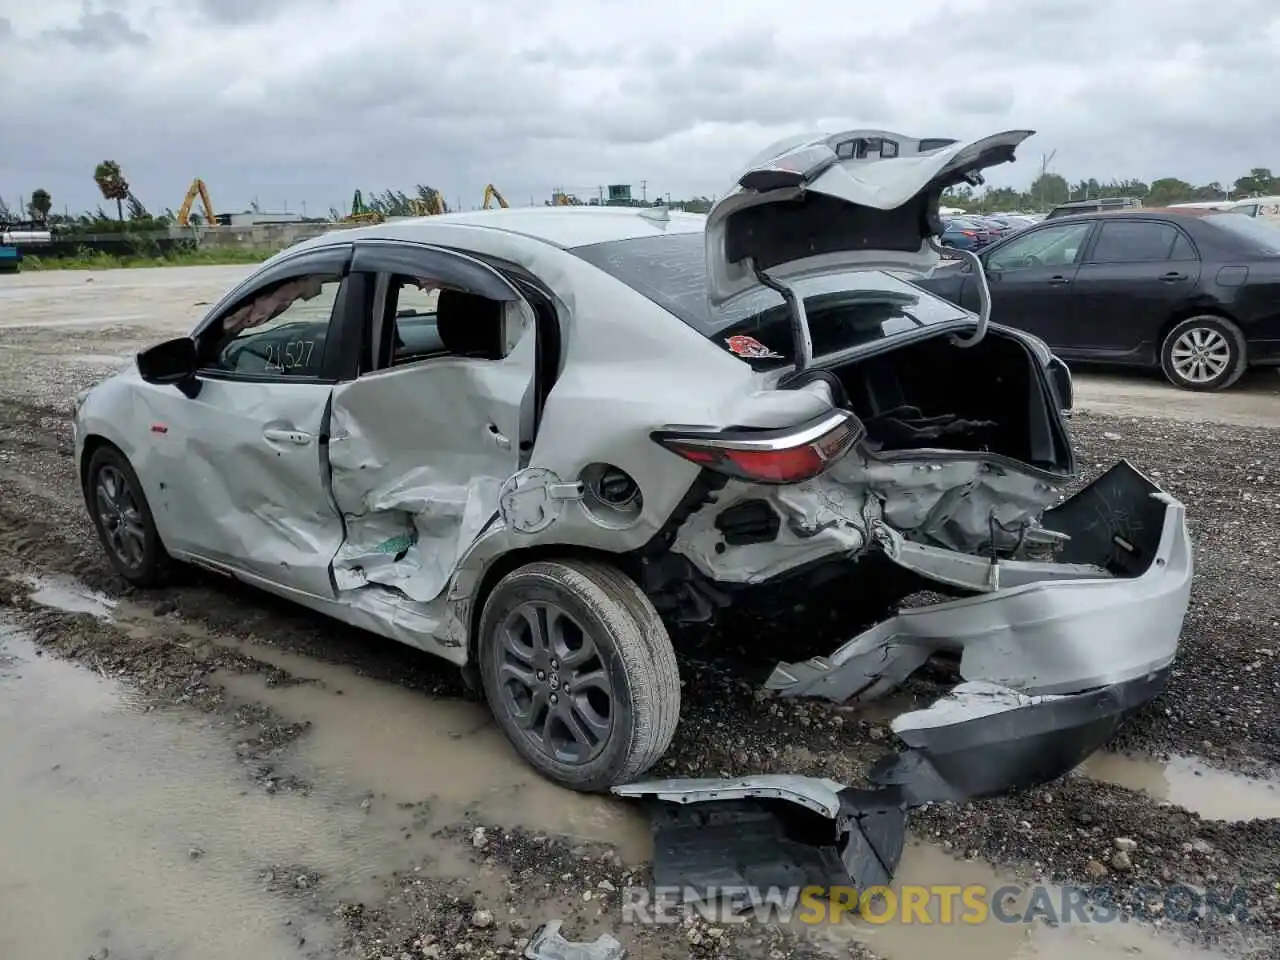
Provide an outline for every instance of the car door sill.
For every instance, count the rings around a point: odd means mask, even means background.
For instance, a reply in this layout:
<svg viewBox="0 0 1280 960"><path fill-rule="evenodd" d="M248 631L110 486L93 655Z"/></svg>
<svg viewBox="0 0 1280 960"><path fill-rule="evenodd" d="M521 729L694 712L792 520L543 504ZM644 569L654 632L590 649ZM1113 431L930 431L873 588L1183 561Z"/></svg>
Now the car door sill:
<svg viewBox="0 0 1280 960"><path fill-rule="evenodd" d="M333 596L325 597L278 582L227 563L216 561L193 554L188 554L182 558L192 565L245 583L283 597L305 603L321 602L334 605L337 601Z"/></svg>

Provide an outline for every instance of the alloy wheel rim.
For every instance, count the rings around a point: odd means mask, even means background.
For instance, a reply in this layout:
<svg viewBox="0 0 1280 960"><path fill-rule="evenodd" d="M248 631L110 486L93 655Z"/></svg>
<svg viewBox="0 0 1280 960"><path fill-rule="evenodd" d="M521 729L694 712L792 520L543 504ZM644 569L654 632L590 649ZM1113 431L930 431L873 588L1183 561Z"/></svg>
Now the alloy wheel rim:
<svg viewBox="0 0 1280 960"><path fill-rule="evenodd" d="M1200 384L1211 382L1226 370L1231 360L1231 349L1226 337L1212 328L1197 327L1185 332L1176 339L1171 352L1171 362L1177 374L1189 382Z"/></svg>
<svg viewBox="0 0 1280 960"><path fill-rule="evenodd" d="M140 509L129 484L120 470L113 466L108 465L100 468L95 487L95 497L98 513L109 547L118 560L131 569L140 567L145 557L145 531Z"/></svg>
<svg viewBox="0 0 1280 960"><path fill-rule="evenodd" d="M614 690L604 661L595 642L574 616L554 602L539 600L523 603L513 610L498 628L499 649L497 682L505 711L536 750L561 763L578 766L592 761L604 750L614 726Z"/></svg>

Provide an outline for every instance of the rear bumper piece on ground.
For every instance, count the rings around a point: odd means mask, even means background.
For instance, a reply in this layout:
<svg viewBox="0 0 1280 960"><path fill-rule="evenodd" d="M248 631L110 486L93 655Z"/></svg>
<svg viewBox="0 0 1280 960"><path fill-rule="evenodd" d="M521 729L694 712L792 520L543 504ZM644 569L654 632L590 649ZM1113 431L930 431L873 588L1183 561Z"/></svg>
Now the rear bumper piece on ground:
<svg viewBox="0 0 1280 960"><path fill-rule="evenodd" d="M616 795L658 801L651 808L654 843L653 874L656 888L695 890L702 896L719 895L744 910L752 905L743 900L750 892L778 888L852 886L860 889L888 883L896 869L904 846L907 816L903 794L895 787L859 791L829 780L787 775L762 775L733 779L681 779L633 783L612 788Z"/></svg>
<svg viewBox="0 0 1280 960"><path fill-rule="evenodd" d="M1176 650L1190 595L1192 554L1184 507L1123 460L1083 490L1044 515L1043 528L1068 536L1055 563L998 561L977 577L972 558L912 545L893 559L954 584L970 576L976 595L923 608L908 609L862 633L828 657L777 666L766 686L783 696L820 696L837 702L872 699L895 687L936 651L959 650L962 684L928 709L900 715L890 726L911 749L881 762L876 782L901 786L909 803L990 795L1043 783L1065 773L1106 741L1124 714L1155 696L1163 686Z"/></svg>
<svg viewBox="0 0 1280 960"><path fill-rule="evenodd" d="M1028 696L998 685L981 682L963 683L929 708L899 716L890 726L909 749L881 758L871 769L870 778L877 785L899 787L908 806L995 796L1040 785L1066 774L1108 741L1126 715L1159 693L1165 685L1170 668L1166 667L1142 677L1072 695Z"/></svg>

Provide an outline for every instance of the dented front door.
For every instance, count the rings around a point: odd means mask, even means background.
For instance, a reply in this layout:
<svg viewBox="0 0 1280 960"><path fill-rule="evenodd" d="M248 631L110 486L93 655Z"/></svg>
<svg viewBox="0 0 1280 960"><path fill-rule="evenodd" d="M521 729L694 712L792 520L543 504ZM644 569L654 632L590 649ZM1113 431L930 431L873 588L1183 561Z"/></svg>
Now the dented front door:
<svg viewBox="0 0 1280 960"><path fill-rule="evenodd" d="M410 600L426 602L441 594L463 553L496 514L501 483L519 469L522 442L529 440L535 361L535 328L523 302L509 302L505 307L520 331L518 341L502 360L442 356L372 373L334 389L330 459L333 496L344 516L347 537L332 566L339 593L369 588L391 588Z"/></svg>
<svg viewBox="0 0 1280 960"><path fill-rule="evenodd" d="M257 383L207 379L197 398L189 399L173 392L170 402L177 410L164 441L179 449L185 481L168 495L188 542L184 544L192 555L312 596L333 597L328 565L342 538L342 524L324 489L322 463L326 415L332 386L321 383Z"/></svg>

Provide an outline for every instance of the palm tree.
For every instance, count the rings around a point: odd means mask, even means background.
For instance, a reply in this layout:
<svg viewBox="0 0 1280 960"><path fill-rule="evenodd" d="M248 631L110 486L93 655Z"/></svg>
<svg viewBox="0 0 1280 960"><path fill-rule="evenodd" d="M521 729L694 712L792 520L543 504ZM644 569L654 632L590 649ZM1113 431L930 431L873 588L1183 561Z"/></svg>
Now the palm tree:
<svg viewBox="0 0 1280 960"><path fill-rule="evenodd" d="M114 199L117 204L118 220L123 221L123 202L130 197L130 188L122 173L120 166L116 161L110 160L100 163L95 167L94 178L104 198L110 200Z"/></svg>
<svg viewBox="0 0 1280 960"><path fill-rule="evenodd" d="M33 219L43 222L47 222L52 205L51 196L49 192L41 187L33 191L29 204L29 211Z"/></svg>

